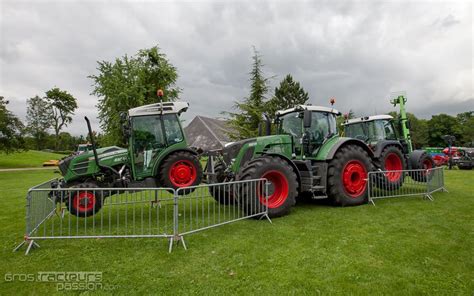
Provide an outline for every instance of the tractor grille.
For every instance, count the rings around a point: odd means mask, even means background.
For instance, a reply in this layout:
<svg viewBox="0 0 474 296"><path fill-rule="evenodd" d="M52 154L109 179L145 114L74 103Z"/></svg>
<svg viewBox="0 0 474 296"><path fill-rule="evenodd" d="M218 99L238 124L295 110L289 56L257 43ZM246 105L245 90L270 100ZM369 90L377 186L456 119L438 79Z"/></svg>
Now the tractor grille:
<svg viewBox="0 0 474 296"><path fill-rule="evenodd" d="M231 161L231 160L235 158L238 154L242 147L247 143L254 141L256 139L248 139L240 141L239 141L232 144L228 146L223 149L223 154L224 160L228 165Z"/></svg>
<svg viewBox="0 0 474 296"><path fill-rule="evenodd" d="M73 171L77 174L82 174L86 173L89 165L89 161L88 160L74 164Z"/></svg>
<svg viewBox="0 0 474 296"><path fill-rule="evenodd" d="M71 161L74 157L75 156L70 156L61 160L58 165L61 173L64 176L67 172L67 170Z"/></svg>
<svg viewBox="0 0 474 296"><path fill-rule="evenodd" d="M245 153L241 160L240 167L241 167L247 163L252 157L254 153L255 147L255 146L248 148Z"/></svg>

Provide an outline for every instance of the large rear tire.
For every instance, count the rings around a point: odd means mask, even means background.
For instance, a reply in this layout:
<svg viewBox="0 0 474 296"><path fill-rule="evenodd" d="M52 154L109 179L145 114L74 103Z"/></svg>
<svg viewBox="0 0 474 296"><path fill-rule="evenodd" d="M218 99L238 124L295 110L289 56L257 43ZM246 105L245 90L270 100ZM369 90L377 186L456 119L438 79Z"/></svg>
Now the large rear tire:
<svg viewBox="0 0 474 296"><path fill-rule="evenodd" d="M235 185L215 185L209 184L209 193L215 200L221 204L226 205L233 204L234 202ZM226 181L225 174L225 166L222 162L218 162L214 167L214 171L216 175L216 179L217 183L222 183Z"/></svg>
<svg viewBox="0 0 474 296"><path fill-rule="evenodd" d="M162 163L157 176L159 184L164 187L176 189L184 187L195 186L200 184L202 179L202 168L198 158L192 153L185 151L179 151L168 156ZM188 194L194 191L196 188L187 188L189 189L177 191L181 195Z"/></svg>
<svg viewBox="0 0 474 296"><path fill-rule="evenodd" d="M363 204L367 202L368 183L367 185L368 172L372 170L372 164L369 155L361 147L353 145L348 145L339 149L339 150L329 164L328 173L328 197L332 200L334 204L341 206L353 206Z"/></svg>
<svg viewBox="0 0 474 296"><path fill-rule="evenodd" d="M403 171L406 167L405 159L401 150L395 146L390 145L384 148L378 160L378 167L383 171L390 171L382 175L377 173L376 185L379 189L386 190L390 191L399 189L403 184L405 175Z"/></svg>
<svg viewBox="0 0 474 296"><path fill-rule="evenodd" d="M270 183L267 200L265 199L264 192L264 185L262 181L257 184L245 184L244 182L239 191L239 199L242 207L247 215L252 215L262 211L268 206L268 217L280 217L289 214L291 207L295 205L298 185L296 174L291 166L284 160L278 157L272 156L263 156L247 162L241 170L238 176L238 180L248 180L266 178Z"/></svg>
<svg viewBox="0 0 474 296"><path fill-rule="evenodd" d="M66 199L65 203L68 210L72 215L79 217L88 217L92 216L98 212L101 208L105 197L103 191L97 190L98 186L94 183L90 182L85 182L72 187L68 194L66 195Z"/></svg>

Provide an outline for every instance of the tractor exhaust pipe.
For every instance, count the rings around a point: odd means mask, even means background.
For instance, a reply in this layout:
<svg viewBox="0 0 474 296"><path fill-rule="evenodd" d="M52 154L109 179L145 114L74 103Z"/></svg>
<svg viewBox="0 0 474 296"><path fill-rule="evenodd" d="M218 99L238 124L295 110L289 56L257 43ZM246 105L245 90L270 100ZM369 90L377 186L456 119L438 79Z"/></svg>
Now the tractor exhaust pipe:
<svg viewBox="0 0 474 296"><path fill-rule="evenodd" d="M95 161L96 165L102 170L108 170L112 172L112 174L114 174L120 177L121 174L114 169L114 168L102 165L99 162L98 155L97 153L95 140L93 135L91 125L89 119L86 117L84 117L86 121L88 129L88 131L91 143Z"/></svg>
<svg viewBox="0 0 474 296"><path fill-rule="evenodd" d="M262 118L265 122L265 135L267 136L271 135L271 121L269 117L266 113L263 113L262 116ZM259 131L260 134L261 130L261 128Z"/></svg>
<svg viewBox="0 0 474 296"><path fill-rule="evenodd" d="M84 117L84 118L86 121L88 129L89 136L92 146L92 148L94 156L95 161L97 166L100 167L102 166L99 164L98 155L96 149L96 145L95 140L93 136L91 125L89 120L88 117Z"/></svg>

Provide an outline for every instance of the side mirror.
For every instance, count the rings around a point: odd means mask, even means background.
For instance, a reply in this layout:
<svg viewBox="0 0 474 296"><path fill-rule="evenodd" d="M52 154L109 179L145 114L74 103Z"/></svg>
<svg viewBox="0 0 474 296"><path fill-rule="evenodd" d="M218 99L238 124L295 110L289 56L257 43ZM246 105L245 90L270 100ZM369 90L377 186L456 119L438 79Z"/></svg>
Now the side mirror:
<svg viewBox="0 0 474 296"><path fill-rule="evenodd" d="M303 124L304 128L309 128L311 127L312 119L312 112L309 110L305 110L303 116Z"/></svg>

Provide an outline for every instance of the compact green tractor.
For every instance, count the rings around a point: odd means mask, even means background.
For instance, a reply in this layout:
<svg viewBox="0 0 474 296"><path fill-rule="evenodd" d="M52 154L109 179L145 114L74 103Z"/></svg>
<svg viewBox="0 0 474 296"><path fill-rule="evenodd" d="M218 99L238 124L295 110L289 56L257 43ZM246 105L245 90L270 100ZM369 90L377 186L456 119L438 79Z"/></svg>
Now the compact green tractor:
<svg viewBox="0 0 474 296"><path fill-rule="evenodd" d="M297 196L308 195L315 199L328 198L338 205L359 205L367 202L367 175L372 169L372 159L373 153L363 141L356 139L339 137L336 125L336 116L341 114L333 108L305 105L298 105L293 108L276 112L276 135L271 135L271 121L266 116L266 135L244 140L227 145L218 154L217 159L211 157L205 170L210 183L223 183L229 181L265 178L270 182L268 198L264 198L262 190L258 188L244 188L238 191L238 197L232 192L226 192L228 186L223 185L210 187L210 192L218 202L227 203L235 198L247 214L257 214L252 212L266 204L270 218L288 214L295 203Z"/></svg>
<svg viewBox="0 0 474 296"><path fill-rule="evenodd" d="M179 115L188 109L189 104L184 102L169 103L158 103L130 109L127 114L123 114L124 126L124 133L128 140L128 148L122 148L114 146L96 149L89 121L86 116L87 123L92 144L92 149L77 155L73 155L63 159L59 163L59 168L63 178L56 186L63 188L80 188L85 190L72 191L71 195L61 196L71 214L82 217L91 216L101 209L104 198L108 195L119 193L116 191L105 192L93 189L100 188L150 188L159 186L173 189L201 184L202 169L196 152L188 148L180 122Z"/></svg>
<svg viewBox="0 0 474 296"><path fill-rule="evenodd" d="M401 170L412 169L430 169L434 167L435 163L431 157L426 151L420 150L413 150L410 132L410 128L405 109L405 105L407 101L404 95L400 95L390 101L394 106L399 105L400 109L399 119L395 119L389 115L378 115L346 120L344 124L344 135L353 138L361 140L365 142L374 154L374 167L382 171L389 171L381 178L376 183L378 187L388 190L395 190L400 188L404 181L404 174ZM416 181L425 182L427 178L425 173L415 172L409 172L410 176Z"/></svg>

